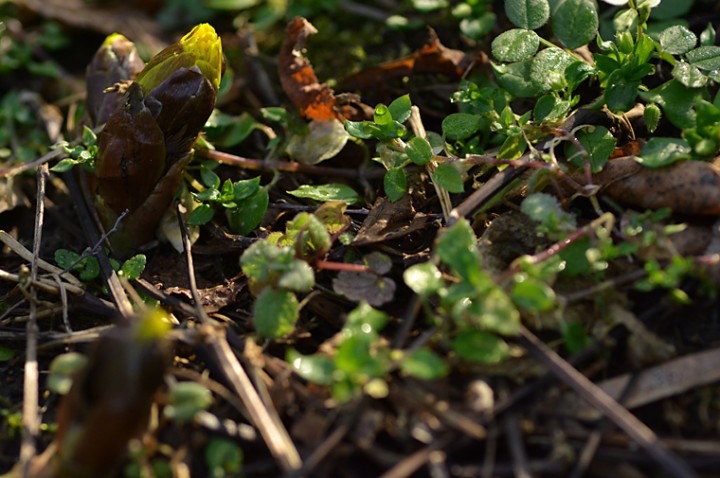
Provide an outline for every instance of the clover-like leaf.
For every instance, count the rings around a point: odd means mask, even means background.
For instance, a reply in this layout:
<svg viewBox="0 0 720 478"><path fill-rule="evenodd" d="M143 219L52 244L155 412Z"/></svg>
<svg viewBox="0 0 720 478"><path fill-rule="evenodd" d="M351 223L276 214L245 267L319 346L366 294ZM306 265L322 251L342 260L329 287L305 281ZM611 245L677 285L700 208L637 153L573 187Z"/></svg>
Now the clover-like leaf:
<svg viewBox="0 0 720 478"><path fill-rule="evenodd" d="M280 338L288 334L293 330L299 314L299 305L296 296L292 292L274 289L267 286L258 296L253 306L253 324L258 334L262 337L274 339Z"/></svg>
<svg viewBox="0 0 720 478"><path fill-rule="evenodd" d="M568 49L575 49L588 43L594 39L598 31L599 21L596 6L592 0L564 0L559 2L553 12L551 20L553 31L561 43Z"/></svg>
<svg viewBox="0 0 720 478"><path fill-rule="evenodd" d="M550 6L548 0L505 0L505 10L508 17L515 25L521 28L534 30L544 25L548 20L550 13Z"/></svg>

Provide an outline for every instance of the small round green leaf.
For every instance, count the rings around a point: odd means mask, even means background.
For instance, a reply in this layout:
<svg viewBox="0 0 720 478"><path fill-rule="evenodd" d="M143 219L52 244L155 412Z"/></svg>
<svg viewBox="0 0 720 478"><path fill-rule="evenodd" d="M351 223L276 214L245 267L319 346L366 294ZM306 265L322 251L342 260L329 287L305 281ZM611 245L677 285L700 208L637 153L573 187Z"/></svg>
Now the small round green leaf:
<svg viewBox="0 0 720 478"><path fill-rule="evenodd" d="M589 43L596 37L598 29L599 21L595 3L591 0L564 0L558 4L554 11L551 20L553 31L560 42L568 49L574 49Z"/></svg>
<svg viewBox="0 0 720 478"><path fill-rule="evenodd" d="M508 18L512 23L521 28L534 30L544 25L548 20L550 13L550 6L548 0L505 0L505 10Z"/></svg>
<svg viewBox="0 0 720 478"><path fill-rule="evenodd" d="M253 195L240 202L237 207L227 210L227 215L231 230L238 234L246 235L256 228L262 220L267 210L269 202L268 190L264 187L260 187Z"/></svg>
<svg viewBox="0 0 720 478"><path fill-rule="evenodd" d="M447 116L442 123L442 130L445 137L449 140L463 140L477 133L482 124L481 116L465 113L454 113Z"/></svg>
<svg viewBox="0 0 720 478"><path fill-rule="evenodd" d="M615 148L616 142L614 137L607 128L600 126L591 126L584 129L577 134L577 139L587 152L589 156L589 160L592 172L597 173L601 171L604 167ZM569 145L567 149L567 153L570 160L573 165L579 168L584 168L586 158L579 156L577 148L573 145Z"/></svg>
<svg viewBox="0 0 720 478"><path fill-rule="evenodd" d="M314 383L327 385L333 383L333 373L335 369L333 361L328 357L319 354L311 355L303 355L299 353L294 349L290 349L287 354L286 360L292 367L295 372L304 379Z"/></svg>
<svg viewBox="0 0 720 478"><path fill-rule="evenodd" d="M253 324L259 336L273 339L280 338L288 334L293 330L299 314L299 305L296 297L292 292L275 290L267 286L257 297L253 309Z"/></svg>
<svg viewBox="0 0 720 478"><path fill-rule="evenodd" d="M383 183L385 192L390 200L394 203L403 197L407 191L407 178L405 172L402 168L392 168L386 172Z"/></svg>
<svg viewBox="0 0 720 478"><path fill-rule="evenodd" d="M138 279L141 275L145 268L147 260L145 254L137 254L124 262L120 270L120 272L124 275L126 279L132 281Z"/></svg>
<svg viewBox="0 0 720 478"><path fill-rule="evenodd" d="M407 375L423 380L432 380L440 378L446 375L448 371L448 367L444 360L432 351L426 348L421 348L410 353L400 362L400 369Z"/></svg>
<svg viewBox="0 0 720 478"><path fill-rule="evenodd" d="M331 183L318 185L302 185L297 189L287 192L296 197L310 199L322 202L327 202L337 200L342 201L348 204L357 204L363 201L358 193L351 187L345 184Z"/></svg>
<svg viewBox="0 0 720 478"><path fill-rule="evenodd" d="M379 125L387 125L393 123L393 118L392 114L387 106L383 104L378 104L375 109L374 114L374 122Z"/></svg>
<svg viewBox="0 0 720 478"><path fill-rule="evenodd" d="M362 302L348 314L346 324L343 333L350 332L348 335L354 335L355 333L368 334L376 334L385 327L391 318L383 311L376 309L366 302Z"/></svg>
<svg viewBox="0 0 720 478"><path fill-rule="evenodd" d="M405 151L409 158L417 165L423 165L429 162L432 158L432 147L426 139L419 137L412 137L405 146Z"/></svg>
<svg viewBox="0 0 720 478"><path fill-rule="evenodd" d="M364 381L368 378L382 377L389 366L389 360L383 358L374 350L373 343L377 340L376 336L365 334L355 334L345 338L337 349L335 359L335 365L337 369L358 380Z"/></svg>
<svg viewBox="0 0 720 478"><path fill-rule="evenodd" d="M499 84L503 88L513 96L517 98L532 98L538 96L543 93L537 83L531 80L531 72L532 60L528 59L518 62L498 65L493 63L492 66Z"/></svg>
<svg viewBox="0 0 720 478"><path fill-rule="evenodd" d="M539 37L534 31L525 29L512 29L502 33L493 40L491 48L495 58L502 62L515 62L524 60L529 58L536 53L539 46Z"/></svg>
<svg viewBox="0 0 720 478"><path fill-rule="evenodd" d="M55 260L59 267L65 269L69 269L74 266L80 257L78 253L65 249L59 249L55 251L54 256Z"/></svg>
<svg viewBox="0 0 720 478"><path fill-rule="evenodd" d="M463 219L457 222L449 228L441 235L436 248L436 253L442 262L449 265L454 273L458 274L461 278L470 283L476 285L484 282L485 274L480 265L480 256L476 244L477 239L471 227L467 221Z"/></svg>
<svg viewBox="0 0 720 478"><path fill-rule="evenodd" d="M416 293L423 296L428 296L438 291L444 284L441 272L431 261L411 266L404 271L403 276L406 285L412 289Z"/></svg>
<svg viewBox="0 0 720 478"><path fill-rule="evenodd" d="M447 163L442 163L437 168L432 175L432 178L435 183L452 193L460 193L464 192L464 187L461 173L451 164Z"/></svg>
<svg viewBox="0 0 720 478"><path fill-rule="evenodd" d="M673 77L686 87L691 88L698 88L702 87L707 83L708 77L703 74L698 67L695 66L684 61L678 61L673 68L671 73Z"/></svg>
<svg viewBox="0 0 720 478"><path fill-rule="evenodd" d="M239 201L247 198L251 196L256 193L260 186L260 176L254 178L243 180L239 180L233 183L232 184L232 188L233 200Z"/></svg>
<svg viewBox="0 0 720 478"><path fill-rule="evenodd" d="M695 47L697 40L696 35L686 27L681 25L674 25L664 30L659 37L659 41L662 48L668 53L675 55L680 55L686 53Z"/></svg>
<svg viewBox="0 0 720 478"><path fill-rule="evenodd" d="M652 137L645 145L640 154L636 159L639 163L647 167L653 168L657 168L669 165L678 161L690 158L692 150L686 141L675 138L668 138Z"/></svg>
<svg viewBox="0 0 720 478"><path fill-rule="evenodd" d="M100 268L99 263L96 257L92 256L86 256L73 268L79 272L79 276L81 280L87 282L91 281L95 279L99 276L100 272Z"/></svg>
<svg viewBox="0 0 720 478"><path fill-rule="evenodd" d="M499 363L509 356L510 349L507 343L499 337L490 333L478 330L466 330L459 333L452 342L452 349L461 358L469 361L488 364Z"/></svg>
<svg viewBox="0 0 720 478"><path fill-rule="evenodd" d="M307 262L299 259L295 259L288 264L277 283L277 287L297 292L309 292L315 284L314 279L315 279L313 270Z"/></svg>
<svg viewBox="0 0 720 478"><path fill-rule="evenodd" d="M566 85L565 74L565 69L576 61L570 54L559 48L552 47L541 50L532 60L530 70L531 79L537 86L541 90L545 92L553 90L560 90Z"/></svg>
<svg viewBox="0 0 720 478"><path fill-rule="evenodd" d="M535 122L550 121L559 119L565 116L570 107L570 102L561 99L551 94L540 97L536 103L534 110Z"/></svg>
<svg viewBox="0 0 720 478"><path fill-rule="evenodd" d="M171 388L169 396L169 403L163 410L165 416L177 422L184 423L191 421L197 413L208 408L212 402L212 394L205 386L195 382L180 382Z"/></svg>
<svg viewBox="0 0 720 478"><path fill-rule="evenodd" d="M211 188L217 189L220 185L221 181L218 175L214 171L203 164L200 169L200 173L202 182L206 187Z"/></svg>
<svg viewBox="0 0 720 478"><path fill-rule="evenodd" d="M716 46L702 46L686 53L686 60L701 70L713 70L720 69L720 47Z"/></svg>
<svg viewBox="0 0 720 478"><path fill-rule="evenodd" d="M187 225L192 226L201 226L206 224L212 220L214 216L214 211L213 207L207 204L202 204L194 209L189 216L187 220Z"/></svg>
<svg viewBox="0 0 720 478"><path fill-rule="evenodd" d="M239 446L234 442L225 438L213 437L209 441L205 449L205 460L207 464L212 478L221 478L242 476L243 453Z"/></svg>
<svg viewBox="0 0 720 478"><path fill-rule="evenodd" d="M80 162L76 160L71 158L64 158L54 165L50 170L55 173L63 173L68 171L72 169L75 165Z"/></svg>
<svg viewBox="0 0 720 478"><path fill-rule="evenodd" d="M378 135L380 130L375 123L368 121L363 121L357 122L346 120L344 123L344 128L351 136L362 139L369 139L373 137Z"/></svg>
<svg viewBox="0 0 720 478"><path fill-rule="evenodd" d="M399 123L403 123L410 117L412 104L410 98L409 93L405 95L401 96L392 101L388 107L390 113L393 120Z"/></svg>
<svg viewBox="0 0 720 478"><path fill-rule="evenodd" d="M511 296L514 303L518 306L526 310L533 312L545 312L553 308L555 301L555 294L552 288L545 283L534 278L521 276L521 281L515 283L512 289Z"/></svg>

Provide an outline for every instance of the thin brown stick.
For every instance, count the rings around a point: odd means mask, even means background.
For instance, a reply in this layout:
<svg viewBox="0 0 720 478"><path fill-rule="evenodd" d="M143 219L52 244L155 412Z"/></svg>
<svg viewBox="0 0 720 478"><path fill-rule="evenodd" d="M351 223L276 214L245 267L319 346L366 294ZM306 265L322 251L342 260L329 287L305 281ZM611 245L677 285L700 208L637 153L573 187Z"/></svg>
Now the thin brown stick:
<svg viewBox="0 0 720 478"><path fill-rule="evenodd" d="M55 159L60 159L67 155L62 148L57 148L30 162L20 164L0 171L0 177L16 175L36 167L43 165Z"/></svg>
<svg viewBox="0 0 720 478"><path fill-rule="evenodd" d="M358 179L361 175L357 170L351 169L344 169L310 165L296 162L265 160L246 158L218 151L204 150L198 150L196 154L214 160L242 168L267 172L276 171L281 171L295 173L301 173L312 175L338 177L352 179ZM371 169L361 174L367 178L378 178L384 176L385 172L380 169Z"/></svg>
<svg viewBox="0 0 720 478"><path fill-rule="evenodd" d="M359 414L361 407L357 407L353 411L350 416L346 416L340 425L337 426L313 451L305 460L302 467L284 476L283 478L300 478L306 476L310 476L311 473L328 454L336 447L337 447L350 430L352 425Z"/></svg>
<svg viewBox="0 0 720 478"><path fill-rule="evenodd" d="M679 457L660 441L655 433L626 409L542 342L526 328L522 326L520 334L523 344L531 354L561 380L570 387L585 400L594 406L624 432L651 456L665 471L670 476L681 478L690 478L698 475Z"/></svg>
<svg viewBox="0 0 720 478"><path fill-rule="evenodd" d="M433 178L433 174L437 168L437 163L434 161L429 161L425 166L427 172L430 177L440 203L445 223L449 220L452 208L452 204L449 193L446 189L437 183ZM416 136L427 140L427 134L424 125L420 116L420 109L416 106L412 106L410 117L408 123Z"/></svg>
<svg viewBox="0 0 720 478"><path fill-rule="evenodd" d="M22 437L19 461L22 478L29 476L31 461L36 454L36 442L40 429L38 380L37 345L39 331L37 324L37 292L35 288L30 287L30 317L26 325L26 357L24 371L23 407L22 420ZM37 168L37 192L33 247L33 259L30 272L30 283L37 278L38 267L37 261L42 241L42 231L44 220L44 205L46 180L50 174L46 163Z"/></svg>
<svg viewBox="0 0 720 478"><path fill-rule="evenodd" d="M452 441L455 437L454 433L448 433L443 436L434 440L430 445L415 452L384 473L380 478L407 478L411 476L422 466L427 462L434 451L441 449Z"/></svg>
<svg viewBox="0 0 720 478"><path fill-rule="evenodd" d="M228 381L233 391L238 394L247 409L253 424L257 427L271 452L285 472L290 472L299 468L303 465L299 454L282 422L278 419L273 419L273 414L269 412L229 344L223 331L216 327L202 307L195 279L191 246L186 227L178 210L178 219L182 234L188 273L189 288L193 298L198 318L203 325L211 330L209 344L217 361Z"/></svg>
<svg viewBox="0 0 720 478"><path fill-rule="evenodd" d="M36 279L30 281L29 284L34 288L40 289L42 292L60 295L60 288L56 282L45 279ZM11 282L23 283L24 279L21 274L13 274L0 269L0 280L5 280ZM82 295L86 292L83 288L67 284L62 285L68 293L69 292L75 295Z"/></svg>
<svg viewBox="0 0 720 478"><path fill-rule="evenodd" d="M86 177L81 172L79 182L72 170L64 175L64 177L72 196L78 219L88 242L92 247L97 249L96 256L100 266L103 278L123 320L129 320L133 315L133 309L115 271L112 267L106 253L99 245L103 239L99 231L100 225L92 219L98 217L94 213L92 198L88 191Z"/></svg>
<svg viewBox="0 0 720 478"><path fill-rule="evenodd" d="M5 231L0 230L0 242L4 243L11 250L20 257L29 262L33 262L33 253L30 251L18 241ZM38 267L52 274L60 276L75 286L82 286L82 282L71 274L56 266L38 257L35 262Z"/></svg>
<svg viewBox="0 0 720 478"><path fill-rule="evenodd" d="M515 478L529 478L532 476L529 469L529 464L527 455L519 428L519 421L517 415L513 413L507 413L502 421L506 432L506 438L512 459L512 465Z"/></svg>

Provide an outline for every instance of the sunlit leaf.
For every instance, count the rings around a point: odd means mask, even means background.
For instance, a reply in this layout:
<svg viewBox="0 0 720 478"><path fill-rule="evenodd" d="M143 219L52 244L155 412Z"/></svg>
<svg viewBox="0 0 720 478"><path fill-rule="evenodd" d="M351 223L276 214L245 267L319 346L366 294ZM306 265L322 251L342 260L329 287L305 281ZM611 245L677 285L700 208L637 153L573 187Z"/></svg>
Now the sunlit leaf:
<svg viewBox="0 0 720 478"><path fill-rule="evenodd" d="M286 291L277 290L267 287L257 296L253 308L253 324L259 336L272 339L280 338L292 332L299 314L299 305L297 299L293 293Z"/></svg>
<svg viewBox="0 0 720 478"><path fill-rule="evenodd" d="M491 364L500 362L509 356L510 349L506 342L494 334L477 330L466 330L459 333L452 341L452 349L460 357L466 360L474 362Z"/></svg>
<svg viewBox="0 0 720 478"><path fill-rule="evenodd" d="M351 205L360 203L362 200L358 193L351 187L344 184L332 183L327 183L316 185L302 185L297 189L287 192L296 197L310 199L317 201L325 202L339 200Z"/></svg>
<svg viewBox="0 0 720 478"><path fill-rule="evenodd" d="M401 371L406 374L413 377L424 380L431 380L440 378L446 375L448 371L448 366L442 358L427 348L422 348L412 352L404 357L400 364Z"/></svg>
<svg viewBox="0 0 720 478"><path fill-rule="evenodd" d="M177 422L182 423L191 421L197 413L206 409L212 404L212 393L203 385L196 382L179 382L170 389L169 396L169 403L164 407L163 412L165 416Z"/></svg>

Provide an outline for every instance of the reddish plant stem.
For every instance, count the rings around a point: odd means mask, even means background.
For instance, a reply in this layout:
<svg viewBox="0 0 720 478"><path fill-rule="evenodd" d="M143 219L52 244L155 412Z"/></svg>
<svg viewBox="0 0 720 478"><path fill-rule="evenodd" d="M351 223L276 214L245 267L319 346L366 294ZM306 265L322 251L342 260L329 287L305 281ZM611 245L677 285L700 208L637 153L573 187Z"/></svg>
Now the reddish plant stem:
<svg viewBox="0 0 720 478"><path fill-rule="evenodd" d="M372 269L365 265L361 264L355 264L335 262L320 260L314 262L318 269L328 270L343 271L361 273L373 273Z"/></svg>
<svg viewBox="0 0 720 478"><path fill-rule="evenodd" d="M381 177L386 173L379 169L371 169L361 173L356 170L335 168L310 165L296 162L265 160L246 158L218 151L204 150L199 150L195 153L207 158L242 168L263 171L271 171L275 170L296 173L302 173L311 175L339 177L353 179L363 177L372 179Z"/></svg>
<svg viewBox="0 0 720 478"><path fill-rule="evenodd" d="M596 227L603 223L611 220L612 216L608 213L598 218L579 229L575 231L566 238L552 245L548 248L536 254L531 256L527 259L530 264L537 264L546 260L555 255L579 239L592 233ZM516 261L498 277L498 282L502 283L510 279L514 274L520 270L520 264Z"/></svg>
<svg viewBox="0 0 720 478"><path fill-rule="evenodd" d="M475 155L469 155L462 161L469 164L507 165L516 168L525 166L536 169L557 169L552 165L543 161L534 161L512 160L497 159L497 158L491 156Z"/></svg>

